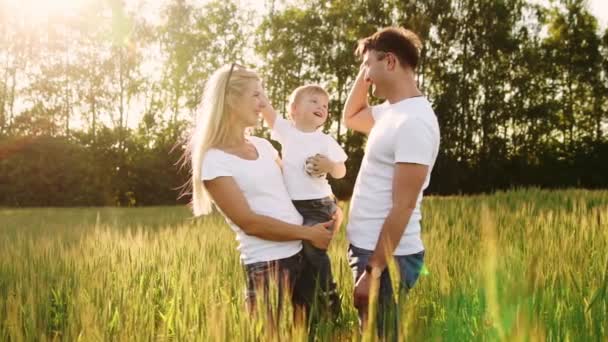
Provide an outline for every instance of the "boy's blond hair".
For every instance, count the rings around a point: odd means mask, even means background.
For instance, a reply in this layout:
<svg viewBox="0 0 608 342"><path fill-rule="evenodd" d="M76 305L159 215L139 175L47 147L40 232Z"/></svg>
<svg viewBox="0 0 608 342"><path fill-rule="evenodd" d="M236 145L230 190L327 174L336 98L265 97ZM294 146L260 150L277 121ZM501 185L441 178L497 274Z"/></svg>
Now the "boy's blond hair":
<svg viewBox="0 0 608 342"><path fill-rule="evenodd" d="M293 91L289 97L288 102L289 113L291 118L291 111L294 105L301 99L303 95L325 95L329 99L330 97L328 92L324 88L317 84L311 84L307 85L304 85L297 88Z"/></svg>

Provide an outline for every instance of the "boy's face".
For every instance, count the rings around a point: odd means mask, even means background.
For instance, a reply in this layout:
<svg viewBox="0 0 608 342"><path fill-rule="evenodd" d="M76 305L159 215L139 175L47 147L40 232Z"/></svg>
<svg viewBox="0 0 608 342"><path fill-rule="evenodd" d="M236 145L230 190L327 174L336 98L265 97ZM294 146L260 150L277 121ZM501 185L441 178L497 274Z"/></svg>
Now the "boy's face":
<svg viewBox="0 0 608 342"><path fill-rule="evenodd" d="M315 129L323 125L327 119L328 115L328 104L329 100L327 96L323 94L310 93L306 93L301 95L297 102L293 104L292 111L292 117L296 125L297 126L307 128L314 128Z"/></svg>

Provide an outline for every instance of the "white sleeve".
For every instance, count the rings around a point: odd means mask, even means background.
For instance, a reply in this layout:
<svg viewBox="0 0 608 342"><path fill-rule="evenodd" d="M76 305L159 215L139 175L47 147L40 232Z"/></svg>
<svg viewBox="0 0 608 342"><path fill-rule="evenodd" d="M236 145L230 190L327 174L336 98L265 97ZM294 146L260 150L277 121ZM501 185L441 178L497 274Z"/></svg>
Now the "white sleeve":
<svg viewBox="0 0 608 342"><path fill-rule="evenodd" d="M378 121L381 117L390 107L390 102L386 101L381 104L377 105L371 107L371 113L374 120L374 121Z"/></svg>
<svg viewBox="0 0 608 342"><path fill-rule="evenodd" d="M348 157L342 148L333 138L328 135L326 135L328 144L328 155L327 157L334 162L342 162L346 161Z"/></svg>
<svg viewBox="0 0 608 342"><path fill-rule="evenodd" d="M435 149L435 142L433 130L421 120L416 118L412 118L403 122L397 132L394 161L396 163L412 163L425 165L429 166L433 164L433 157Z"/></svg>
<svg viewBox="0 0 608 342"><path fill-rule="evenodd" d="M271 139L275 140L282 144L285 140L285 138L289 136L289 133L293 126L292 126L291 122L278 115L276 116L275 122L271 131Z"/></svg>
<svg viewBox="0 0 608 342"><path fill-rule="evenodd" d="M203 159L201 172L201 176L202 180L211 180L219 177L226 176L232 176L232 173L229 167L227 162L222 158L221 154L217 153L213 151L208 151Z"/></svg>

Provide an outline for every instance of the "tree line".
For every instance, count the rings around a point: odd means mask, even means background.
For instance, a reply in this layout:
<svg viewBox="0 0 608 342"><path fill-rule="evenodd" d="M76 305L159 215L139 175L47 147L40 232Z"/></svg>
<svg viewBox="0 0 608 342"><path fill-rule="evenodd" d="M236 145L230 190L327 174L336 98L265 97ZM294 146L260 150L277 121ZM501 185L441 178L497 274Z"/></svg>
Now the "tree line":
<svg viewBox="0 0 608 342"><path fill-rule="evenodd" d="M584 1L564 0L543 4L521 0L354 0L306 0L295 3L268 0L262 12L239 6L236 0L195 3L183 0L166 0L157 16L151 17L119 0L90 2L76 12L57 15L42 26L11 14L11 7L0 5L0 206L155 205L187 202L180 189L189 177L187 168L179 167L184 140L200 102L204 80L219 66L236 61L259 70L272 103L285 115L288 94L299 85L312 82L322 84L331 93L330 118L323 130L335 137L349 155L347 177L332 184L338 197L349 198L363 154L366 136L346 130L338 119L360 63L353 53L358 39L370 35L380 27L398 25L416 31L424 42L418 80L420 88L432 102L441 127L441 148L428 193L443 194L476 193L521 186L606 188L608 181L608 29L601 28ZM260 125L253 133L268 137L268 129Z"/></svg>

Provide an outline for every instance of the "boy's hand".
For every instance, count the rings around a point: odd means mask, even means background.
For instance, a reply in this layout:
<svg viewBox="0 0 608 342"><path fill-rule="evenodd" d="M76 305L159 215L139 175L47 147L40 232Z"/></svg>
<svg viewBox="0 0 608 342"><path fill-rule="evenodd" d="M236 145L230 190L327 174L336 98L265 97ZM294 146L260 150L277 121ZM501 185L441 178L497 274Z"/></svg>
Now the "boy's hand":
<svg viewBox="0 0 608 342"><path fill-rule="evenodd" d="M266 89L262 89L261 93L260 94L260 98L263 103L267 105L265 106L271 106L270 101L266 92Z"/></svg>
<svg viewBox="0 0 608 342"><path fill-rule="evenodd" d="M325 156L320 154L318 154L311 158L310 162L312 166L313 175L323 174L330 173L334 170L335 163Z"/></svg>
<svg viewBox="0 0 608 342"><path fill-rule="evenodd" d="M270 103L270 102L265 91L266 90L263 90L260 95L260 99L261 101L264 105L262 109L262 115L264 119L267 123L271 129L274 125L277 115L276 111L274 109Z"/></svg>

